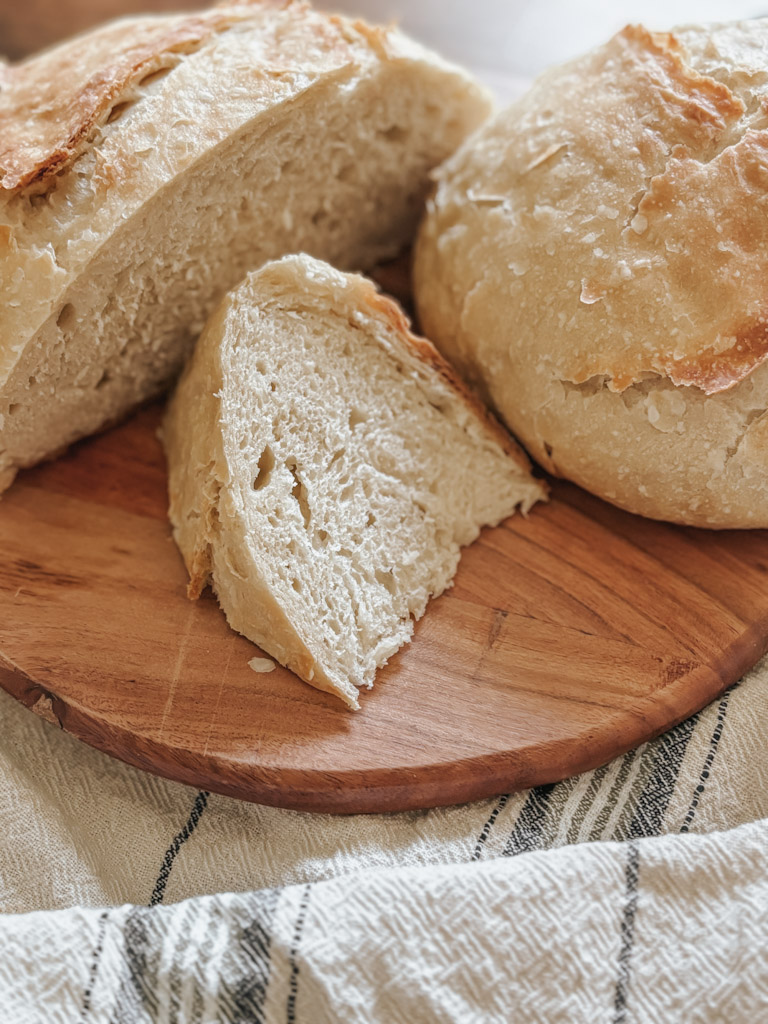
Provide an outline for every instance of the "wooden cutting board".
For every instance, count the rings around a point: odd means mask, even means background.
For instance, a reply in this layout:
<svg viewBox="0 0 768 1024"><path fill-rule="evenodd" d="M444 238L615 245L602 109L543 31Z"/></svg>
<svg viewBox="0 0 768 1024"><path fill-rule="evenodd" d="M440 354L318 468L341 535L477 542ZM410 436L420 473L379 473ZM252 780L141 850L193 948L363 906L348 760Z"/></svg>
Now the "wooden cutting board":
<svg viewBox="0 0 768 1024"><path fill-rule="evenodd" d="M34 711L103 751L151 772L233 796L286 807L337 812L403 810L459 802L552 781L599 765L693 714L744 673L768 648L768 532L709 533L653 523L620 512L568 484L555 483L551 503L486 533L463 557L454 588L431 605L408 646L390 661L357 714L281 669L258 675L247 663L261 652L230 629L210 594L194 604L185 598L185 571L166 522L165 467L156 432L160 409L151 406L125 425L79 445L62 459L23 474L0 502L0 685Z"/></svg>

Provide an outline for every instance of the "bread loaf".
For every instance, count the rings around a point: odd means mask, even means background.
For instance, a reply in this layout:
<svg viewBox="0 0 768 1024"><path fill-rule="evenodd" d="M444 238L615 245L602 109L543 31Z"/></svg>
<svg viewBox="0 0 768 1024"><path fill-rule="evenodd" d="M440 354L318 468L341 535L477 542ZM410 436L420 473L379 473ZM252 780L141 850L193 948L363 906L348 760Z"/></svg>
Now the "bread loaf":
<svg viewBox="0 0 768 1024"><path fill-rule="evenodd" d="M691 28L656 34L632 25L590 54L542 75L526 96L486 126L445 165L419 240L415 272L417 304L426 333L474 381L541 464L631 511L683 523L713 527L768 527L768 308L765 283L768 272L768 19Z"/></svg>
<svg viewBox="0 0 768 1024"><path fill-rule="evenodd" d="M18 467L34 463L113 420L170 384L215 303L251 268L289 251L307 250L346 267L366 267L397 252L411 237L427 191L429 169L449 154L489 111L487 96L464 74L396 32L314 12L305 2L255 0L190 15L132 18L108 25L21 64L0 67L0 487L8 485Z"/></svg>
<svg viewBox="0 0 768 1024"><path fill-rule="evenodd" d="M228 295L206 327L169 406L163 432L169 467L170 515L176 539L190 573L190 595L196 597L210 582L231 625L312 685L339 695L351 707L358 707L358 687L371 686L376 670L408 640L430 597L448 588L459 561L459 547L473 541L483 525L495 523L544 496L544 487L531 476L524 455L461 384L430 343L413 336L399 308L361 277L343 274L303 254L266 265Z"/></svg>

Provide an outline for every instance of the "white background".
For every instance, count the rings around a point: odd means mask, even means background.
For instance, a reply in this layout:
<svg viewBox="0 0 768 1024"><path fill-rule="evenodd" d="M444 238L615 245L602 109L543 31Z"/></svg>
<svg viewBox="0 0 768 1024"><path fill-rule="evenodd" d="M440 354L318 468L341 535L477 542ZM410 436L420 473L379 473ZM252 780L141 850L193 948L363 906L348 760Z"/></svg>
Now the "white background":
<svg viewBox="0 0 768 1024"><path fill-rule="evenodd" d="M695 21L714 21L768 15L768 0L633 0L588 0L578 3L561 0L315 0L318 6L364 15L375 22L395 18L413 35L449 56L470 66L503 96L515 95L525 81L548 65L578 54L602 42L627 22L642 22L653 30L667 30L675 25Z"/></svg>

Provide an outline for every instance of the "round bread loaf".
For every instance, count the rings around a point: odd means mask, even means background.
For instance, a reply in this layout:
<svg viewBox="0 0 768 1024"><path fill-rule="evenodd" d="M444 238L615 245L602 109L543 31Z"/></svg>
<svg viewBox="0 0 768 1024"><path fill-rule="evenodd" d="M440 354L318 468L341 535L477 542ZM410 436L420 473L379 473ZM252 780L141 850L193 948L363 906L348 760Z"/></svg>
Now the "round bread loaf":
<svg viewBox="0 0 768 1024"><path fill-rule="evenodd" d="M417 246L414 281L424 331L482 392L542 465L626 509L656 518L709 527L768 527L768 164L768 19L655 33L630 25L598 50L541 76L524 98L490 122L442 167Z"/></svg>

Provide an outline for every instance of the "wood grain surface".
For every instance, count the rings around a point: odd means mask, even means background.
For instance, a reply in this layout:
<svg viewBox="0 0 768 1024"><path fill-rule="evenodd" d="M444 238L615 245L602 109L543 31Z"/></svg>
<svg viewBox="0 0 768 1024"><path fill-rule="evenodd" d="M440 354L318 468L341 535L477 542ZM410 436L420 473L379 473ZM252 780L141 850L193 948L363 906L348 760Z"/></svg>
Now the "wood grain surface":
<svg viewBox="0 0 768 1024"><path fill-rule="evenodd" d="M552 781L597 766L690 715L715 697L759 658L768 646L768 536L765 531L712 533L680 529L626 515L571 486L556 482L551 503L486 532L464 555L454 588L429 607L410 644L391 660L356 714L281 669L258 675L247 664L260 651L229 628L212 595L194 603L185 598L185 572L166 523L165 465L155 433L160 410L150 406L124 425L76 447L63 458L23 474L0 502L0 685L35 711L97 748L156 774L238 797L293 808L341 812L400 810L452 803Z"/></svg>

